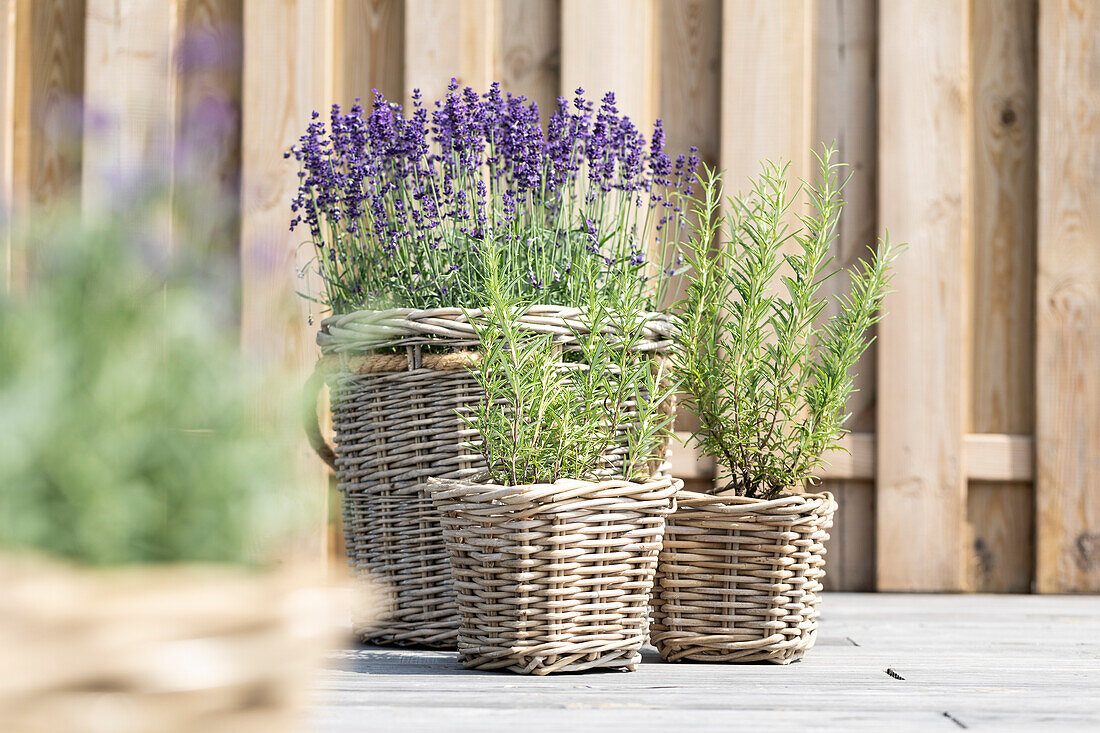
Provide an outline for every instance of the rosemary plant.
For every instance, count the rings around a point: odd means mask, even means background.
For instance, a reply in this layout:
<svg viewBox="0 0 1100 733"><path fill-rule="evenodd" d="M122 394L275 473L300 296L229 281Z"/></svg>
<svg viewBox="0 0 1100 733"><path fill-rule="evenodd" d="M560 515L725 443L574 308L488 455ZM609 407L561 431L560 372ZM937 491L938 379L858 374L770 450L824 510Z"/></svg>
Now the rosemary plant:
<svg viewBox="0 0 1100 733"><path fill-rule="evenodd" d="M844 203L841 197L845 182L832 147L816 155L820 171L814 182L804 182L791 193L787 165L766 163L747 194L728 198L724 208L721 175L708 169L700 177L703 194L693 199L694 223L684 248L690 274L684 298L678 305L680 320L674 362L689 409L698 415L700 426L692 437L701 450L716 458L726 485L739 495L771 499L783 490L811 479L826 450L836 448L844 432L846 398L854 390L851 369L872 341L867 329L881 318L879 307L889 285L891 264L898 250L883 239L868 260L850 272L849 292L835 296L836 314L824 317L829 300L820 287L837 272L829 252ZM788 227L793 201L805 194L808 212L797 216L797 227Z"/></svg>
<svg viewBox="0 0 1100 733"><path fill-rule="evenodd" d="M675 388L661 361L639 348L643 344L645 297L638 292L621 292L615 301L591 277L583 295L587 327L573 330L577 344L564 352L552 336L523 329L518 320L529 306L503 278L502 252L496 251L487 259L486 304L480 320L471 318L480 342L481 360L471 370L487 397L471 411L459 415L480 437L472 445L484 455L490 481L512 485L553 482L561 478L589 479L614 474L634 479L651 475L653 459L671 424L671 417L660 408ZM618 465L608 455L622 453L620 446L626 449Z"/></svg>

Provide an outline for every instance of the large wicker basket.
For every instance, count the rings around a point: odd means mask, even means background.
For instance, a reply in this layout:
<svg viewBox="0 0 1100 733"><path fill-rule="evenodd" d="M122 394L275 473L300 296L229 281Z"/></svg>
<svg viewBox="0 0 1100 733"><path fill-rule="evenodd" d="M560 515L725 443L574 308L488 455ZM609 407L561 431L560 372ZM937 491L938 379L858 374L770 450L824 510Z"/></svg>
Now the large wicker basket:
<svg viewBox="0 0 1100 733"><path fill-rule="evenodd" d="M680 483L666 477L638 483L614 478L597 482L561 480L553 484L508 487L464 481L432 481L435 499L441 510L461 619L458 648L466 668L499 669L535 675L603 668L635 669L648 633L648 606L666 519Z"/></svg>
<svg viewBox="0 0 1100 733"><path fill-rule="evenodd" d="M727 495L705 495L686 491L678 494L679 509L669 518L654 596L651 638L664 660L671 661L744 662L767 661L783 665L799 659L814 645L825 560L825 544L837 505L831 494L791 494L770 501Z"/></svg>
<svg viewBox="0 0 1100 733"><path fill-rule="evenodd" d="M309 429L316 448L335 470L341 495L346 552L353 572L366 572L390 588L380 622L372 624L353 618L355 631L363 641L455 648L459 621L438 514L423 485L426 478L465 479L484 471L483 459L468 446L475 434L466 428L455 411L473 408L483 395L467 367L477 361L477 338L466 314L461 309L396 310L332 316L324 321L317 339L323 354L318 370L330 387L336 443L335 452L325 446L315 425ZM552 335L565 351L587 330L581 309L536 305L520 318L521 328ZM642 351L658 354L670 348L668 317L647 313ZM659 476L668 472L666 444L660 455L666 460L654 468ZM625 444L611 451L612 462L621 464ZM480 318L479 311L470 311L470 318Z"/></svg>
<svg viewBox="0 0 1100 733"><path fill-rule="evenodd" d="M78 569L40 560L0 557L0 731L7 733L146 733L151 730L166 733L268 733L297 730L308 699L311 677L328 647L340 642L339 621L331 591L296 573L193 566L99 570Z"/></svg>

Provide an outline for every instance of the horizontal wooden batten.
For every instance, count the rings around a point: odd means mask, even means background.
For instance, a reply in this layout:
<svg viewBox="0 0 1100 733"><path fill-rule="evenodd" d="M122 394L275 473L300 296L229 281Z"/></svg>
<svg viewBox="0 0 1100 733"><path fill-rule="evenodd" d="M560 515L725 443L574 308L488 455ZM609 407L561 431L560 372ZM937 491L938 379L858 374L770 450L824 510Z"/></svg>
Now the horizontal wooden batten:
<svg viewBox="0 0 1100 733"><path fill-rule="evenodd" d="M992 481L1031 481L1035 475L1033 458L1034 444L1032 436L1001 434L972 434L965 436L964 445L967 478L971 480ZM875 436L870 433L850 433L841 440L842 449L826 454L826 463L818 474L820 479L873 479L875 472ZM676 433L677 442L672 445L672 475L685 479L707 479L715 476L715 464L712 458L700 455L698 450L688 445L690 434L682 431Z"/></svg>

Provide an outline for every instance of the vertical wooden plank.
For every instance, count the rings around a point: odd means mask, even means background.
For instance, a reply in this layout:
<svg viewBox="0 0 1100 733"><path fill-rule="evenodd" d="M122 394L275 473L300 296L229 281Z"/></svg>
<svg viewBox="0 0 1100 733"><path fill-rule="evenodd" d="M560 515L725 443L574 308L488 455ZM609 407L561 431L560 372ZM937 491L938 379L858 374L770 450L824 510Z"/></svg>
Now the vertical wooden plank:
<svg viewBox="0 0 1100 733"><path fill-rule="evenodd" d="M17 204L48 204L72 194L80 179L81 150L79 102L83 93L85 57L84 36L85 9L83 0L17 0L15 87L14 174Z"/></svg>
<svg viewBox="0 0 1100 733"><path fill-rule="evenodd" d="M85 105L87 118L82 188L85 205L111 193L103 188L103 179L121 171L131 171L151 162L167 162L171 150L178 89L173 60L178 49L180 3L151 0L87 0L86 36Z"/></svg>
<svg viewBox="0 0 1100 733"><path fill-rule="evenodd" d="M697 146L700 160L714 167L719 163L721 82L720 75L722 48L721 0L660 0L658 11L658 25L660 29L659 84L658 107L656 113L663 121L667 148L672 155L687 153L690 146Z"/></svg>
<svg viewBox="0 0 1100 733"><path fill-rule="evenodd" d="M497 74L497 21L495 0L405 0L405 75L406 99L414 89L420 89L425 100L429 102L442 97L451 78L480 91L486 90Z"/></svg>
<svg viewBox="0 0 1100 733"><path fill-rule="evenodd" d="M657 20L661 38L658 63L659 87L657 117L662 118L666 139L666 148L673 158L681 153L687 154L691 146L696 145L701 162L717 168L720 152L720 125L722 30L722 0L659 0ZM698 428L698 418L682 408L676 416L676 430L692 432ZM670 304L683 297L685 283L678 277L673 283L668 297ZM709 481L709 489L713 489L713 481Z"/></svg>
<svg viewBox="0 0 1100 733"><path fill-rule="evenodd" d="M977 592L1026 593L1032 589L1034 558L1034 504L1035 496L1031 482L993 482L970 480L968 494L968 513L973 526L973 551L972 570L974 577L971 589Z"/></svg>
<svg viewBox="0 0 1100 733"><path fill-rule="evenodd" d="M1035 0L974 0L971 51L973 67L973 259L970 312L973 334L971 345L973 378L970 394L970 433L1032 434L1033 428L1033 298L1036 200L1036 51L1037 5ZM974 590L986 592L1027 592L1031 587L1033 556L1033 494L1029 483L970 482L968 494L968 514L974 531Z"/></svg>
<svg viewBox="0 0 1100 733"><path fill-rule="evenodd" d="M733 191L743 189L747 179L759 173L761 161L783 159L791 162L791 174L796 180L810 172L812 86L810 80L813 3L800 0L724 0L722 16L723 39L722 59L721 166L726 172L726 186Z"/></svg>
<svg viewBox="0 0 1100 733"><path fill-rule="evenodd" d="M1100 44L1100 5L1079 0L1041 0L1039 30L1038 250L1036 304L1036 397L1037 587L1040 592L1100 592L1100 378L1100 177Z"/></svg>
<svg viewBox="0 0 1100 733"><path fill-rule="evenodd" d="M295 293L302 286L295 276L296 254L302 235L288 230L289 204L297 183L295 162L282 156L304 131L313 110L325 110L332 99L333 62L330 54L333 29L332 2L246 0L244 7L244 49L242 119L241 242L242 295L242 343L245 351L265 364L282 366L304 378L316 357L314 342L316 325L309 322L307 303ZM328 485L318 462L301 440L294 442L299 454L297 481L321 497ZM325 516L317 516L314 552L321 558L326 544ZM268 417L291 422L297 419L297 412L287 405L287 411Z"/></svg>
<svg viewBox="0 0 1100 733"><path fill-rule="evenodd" d="M400 102L404 98L405 4L402 0L336 0L336 19L337 47L334 86L337 102L346 108L359 98L367 108L373 98L373 90L378 89L387 99Z"/></svg>
<svg viewBox="0 0 1100 733"><path fill-rule="evenodd" d="M498 56L499 80L506 91L524 95L537 103L544 123L555 107L560 88L561 16L560 0L497 0L499 24L497 41L500 46Z"/></svg>
<svg viewBox="0 0 1100 733"><path fill-rule="evenodd" d="M561 92L569 99L578 87L584 87L588 97L599 101L607 91L614 91L619 111L631 117L645 131L655 117L657 101L657 37L655 24L657 11L653 0L562 0L562 39Z"/></svg>
<svg viewBox="0 0 1100 733"><path fill-rule="evenodd" d="M877 6L875 0L821 0L816 3L813 25L814 38L813 119L811 138L814 144L836 142L839 159L847 164L851 177L845 191L846 204L832 254L837 267L853 268L867 254L876 237L877 110L876 106L877 40ZM840 507L828 547L827 588L849 591L873 591L875 582L874 483L869 481L841 480L823 482L822 488L836 494ZM855 367L855 389L846 406L851 416L846 427L854 432L871 433L875 427L875 347L874 343ZM847 288L846 278L836 277L823 286L831 296Z"/></svg>
<svg viewBox="0 0 1100 733"><path fill-rule="evenodd" d="M37 207L36 221L45 226L60 213L60 205L75 197L80 178L81 162L81 123L80 100L83 91L85 9L83 0L16 0L14 67L12 185L13 208L17 211ZM17 290L23 286L33 258L33 242L19 241L12 245L9 270L12 286Z"/></svg>
<svg viewBox="0 0 1100 733"><path fill-rule="evenodd" d="M177 203L177 210L182 209L195 240L203 243L213 252L235 262L239 248L239 237L241 101L242 0L183 0L180 49L177 58L179 85L175 161L178 185L188 185L189 195ZM236 292L225 293L235 304Z"/></svg>
<svg viewBox="0 0 1100 733"><path fill-rule="evenodd" d="M13 263L11 219L14 201L14 160L15 94L16 0L0 0L0 275L5 293L12 288Z"/></svg>
<svg viewBox="0 0 1100 733"><path fill-rule="evenodd" d="M936 4L885 0L880 3L879 43L879 226L911 246L896 262L895 292L885 300L886 317L879 328L877 396L877 583L879 590L955 591L967 588L969 541L966 523L966 480L963 444L966 427L968 366L967 294L970 244L968 186L970 113L969 104L969 0L949 0Z"/></svg>
<svg viewBox="0 0 1100 733"><path fill-rule="evenodd" d="M83 169L81 191L84 211L93 211L107 206L117 193L112 181L141 172L157 171L170 179L178 95L178 81L174 61L178 46L180 4L177 0L162 2L155 0L88 0L86 22L85 121ZM171 225L167 221L156 227L155 236L169 246Z"/></svg>

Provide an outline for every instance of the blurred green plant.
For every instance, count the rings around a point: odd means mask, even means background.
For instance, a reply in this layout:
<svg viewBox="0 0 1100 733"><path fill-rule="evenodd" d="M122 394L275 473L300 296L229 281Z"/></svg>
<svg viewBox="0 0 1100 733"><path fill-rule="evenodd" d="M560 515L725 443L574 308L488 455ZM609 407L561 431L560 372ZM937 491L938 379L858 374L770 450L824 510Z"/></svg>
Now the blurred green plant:
<svg viewBox="0 0 1100 733"><path fill-rule="evenodd" d="M254 562L267 558L274 545L287 539L304 507L293 491L292 440L273 420L261 421L258 405L270 406L290 386L245 360L239 353L237 324L219 282L214 259L174 256L138 222L141 214L130 211L105 216L99 223L52 225L49 239L40 239L26 295L0 294L0 550L35 550L94 565L157 562ZM178 240L176 250L189 250Z"/></svg>

